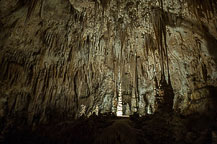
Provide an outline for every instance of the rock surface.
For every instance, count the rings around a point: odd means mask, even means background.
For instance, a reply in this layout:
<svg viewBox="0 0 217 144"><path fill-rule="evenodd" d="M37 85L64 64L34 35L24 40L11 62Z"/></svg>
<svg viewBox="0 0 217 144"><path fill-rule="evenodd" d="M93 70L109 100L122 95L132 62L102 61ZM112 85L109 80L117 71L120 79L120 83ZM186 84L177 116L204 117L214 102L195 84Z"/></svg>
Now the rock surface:
<svg viewBox="0 0 217 144"><path fill-rule="evenodd" d="M116 112L119 94L122 93L123 113L127 115L137 112L141 115L151 114L155 112L163 105L168 105L168 108L187 115L197 112L204 113L210 111L215 113L216 105L217 69L217 19L215 13L211 11L209 19L203 15L207 11L201 11L200 19L191 12L188 4L183 0L164 0L162 5L158 0L120 0L37 0L28 1L22 0L1 0L0 5L0 116L1 121L11 117L22 117L30 124L45 122L55 119L77 118L84 114L88 116L94 113Z"/></svg>

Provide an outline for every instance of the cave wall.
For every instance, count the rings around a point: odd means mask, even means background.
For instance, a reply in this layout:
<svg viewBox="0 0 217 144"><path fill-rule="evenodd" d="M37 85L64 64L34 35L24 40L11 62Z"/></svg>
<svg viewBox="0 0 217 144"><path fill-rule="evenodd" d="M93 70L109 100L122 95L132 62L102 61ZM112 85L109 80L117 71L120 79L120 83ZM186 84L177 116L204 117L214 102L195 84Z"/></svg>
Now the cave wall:
<svg viewBox="0 0 217 144"><path fill-rule="evenodd" d="M200 19L189 11L187 3L183 0L171 0L163 1L163 5L157 0L134 1L130 0L63 0L35 0L31 1L19 0L1 0L0 5L0 34L0 118L9 116L24 117L30 123L47 121L52 119L69 117L74 118L84 114L88 116L94 113L116 112L118 96L121 87L124 114L128 115L137 111L142 115L154 113L158 107L156 95L165 95L161 88L160 81L164 78L167 83L171 85L174 94L173 109L184 114L190 114L196 112L204 112L214 108L213 97L216 91L217 81L217 71L216 67L217 57L216 45L217 33L217 20L214 14L209 18L201 15ZM155 29L158 24L163 22L162 30L165 26L165 35L162 37L160 31ZM161 55L160 47L165 51L166 55ZM161 42L165 46L159 46ZM163 43L159 40L163 38Z"/></svg>

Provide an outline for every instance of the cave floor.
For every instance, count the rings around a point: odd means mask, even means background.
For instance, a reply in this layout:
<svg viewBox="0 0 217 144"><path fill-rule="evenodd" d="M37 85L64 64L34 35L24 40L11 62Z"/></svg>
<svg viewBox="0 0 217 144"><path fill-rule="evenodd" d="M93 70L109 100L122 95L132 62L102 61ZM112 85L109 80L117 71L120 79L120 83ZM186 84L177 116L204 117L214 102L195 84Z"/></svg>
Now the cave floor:
<svg viewBox="0 0 217 144"><path fill-rule="evenodd" d="M217 121L210 116L198 115L194 115L187 117L176 114L168 113L156 113L156 114L143 117L139 117L138 115L134 115L129 117L118 117L107 115L96 116L92 116L88 118L82 117L76 120L70 120L58 122L49 123L42 125L35 126L34 128L19 124L10 125L10 127L4 129L4 134L1 133L1 139L0 143L17 144L86 144L195 144L215 144L217 141Z"/></svg>

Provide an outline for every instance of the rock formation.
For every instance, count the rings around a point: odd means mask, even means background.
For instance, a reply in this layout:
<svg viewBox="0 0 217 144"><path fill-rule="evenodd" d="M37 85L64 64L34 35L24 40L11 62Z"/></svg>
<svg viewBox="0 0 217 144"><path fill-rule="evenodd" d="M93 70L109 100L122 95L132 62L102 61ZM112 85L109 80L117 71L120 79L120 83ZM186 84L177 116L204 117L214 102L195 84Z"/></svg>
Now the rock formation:
<svg viewBox="0 0 217 144"><path fill-rule="evenodd" d="M137 112L141 115L153 114L159 110L173 110L185 115L197 112L202 113L209 111L215 112L216 103L217 71L217 12L215 0L131 0L12 0L1 0L0 6L0 117L2 121L10 117L23 118L28 124L41 123L56 119L78 118L82 114L89 116L95 113L117 112L118 98L120 94L119 89L121 83L121 96L124 116Z"/></svg>

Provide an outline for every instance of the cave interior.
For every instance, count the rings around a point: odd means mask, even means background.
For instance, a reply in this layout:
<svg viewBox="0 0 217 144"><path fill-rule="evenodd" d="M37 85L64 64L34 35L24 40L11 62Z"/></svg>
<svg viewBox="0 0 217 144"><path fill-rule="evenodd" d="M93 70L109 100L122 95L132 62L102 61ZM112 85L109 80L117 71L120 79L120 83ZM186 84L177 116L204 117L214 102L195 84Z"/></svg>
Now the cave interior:
<svg viewBox="0 0 217 144"><path fill-rule="evenodd" d="M217 144L217 0L212 0L0 0L0 143L7 144L147 144Z"/></svg>

